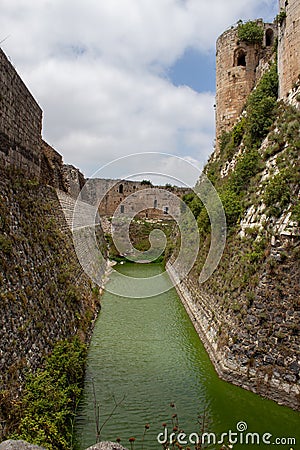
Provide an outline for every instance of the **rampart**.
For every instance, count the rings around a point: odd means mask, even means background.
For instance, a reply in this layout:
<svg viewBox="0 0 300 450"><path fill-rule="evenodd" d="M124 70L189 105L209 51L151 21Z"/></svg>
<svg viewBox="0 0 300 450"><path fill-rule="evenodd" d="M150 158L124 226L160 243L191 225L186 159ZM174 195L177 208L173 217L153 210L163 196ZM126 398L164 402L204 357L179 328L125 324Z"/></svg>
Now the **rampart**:
<svg viewBox="0 0 300 450"><path fill-rule="evenodd" d="M42 111L37 103L2 50L0 48L0 159L7 165L13 165L34 176L39 176L41 163L41 140L42 118Z"/></svg>

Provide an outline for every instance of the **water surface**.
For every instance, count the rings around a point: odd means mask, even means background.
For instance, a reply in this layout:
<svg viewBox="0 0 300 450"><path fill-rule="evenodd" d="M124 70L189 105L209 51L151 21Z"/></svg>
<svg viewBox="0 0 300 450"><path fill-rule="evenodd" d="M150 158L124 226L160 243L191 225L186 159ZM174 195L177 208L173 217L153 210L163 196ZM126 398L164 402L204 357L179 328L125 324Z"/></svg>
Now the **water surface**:
<svg viewBox="0 0 300 450"><path fill-rule="evenodd" d="M186 434L201 432L197 417L205 410L208 420L204 431L222 434L230 430L236 432L237 422L247 422L248 432L267 433L273 434L269 442L275 442L275 438L288 437L297 437L298 445L275 445L280 449L300 448L300 415L292 410L225 382L219 379L195 330L175 290L175 288L158 296L138 299L119 297L106 292L102 300L102 309L97 320L89 350L84 395L78 411L76 430L81 450L95 443L96 430L94 406L95 402L100 405L100 423L103 424L113 409L115 403L125 398L103 428L101 434L101 440L115 440L120 436L123 446L130 448L128 440L132 435L136 437L135 450L142 449L141 441L145 424L150 424L144 443L144 450L161 449L156 438L157 434L163 431L162 423L166 422L171 433L171 415L178 414L179 424ZM157 264L141 264L127 263L118 266L118 270L125 274L136 277L150 277L162 272L163 268ZM238 444L233 449L270 448L270 445L252 445ZM220 448L222 445L212 445L208 448ZM169 281L167 275L163 282L168 285ZM135 288L131 281L133 293ZM175 403L175 408L169 405ZM117 282L112 278L111 283Z"/></svg>

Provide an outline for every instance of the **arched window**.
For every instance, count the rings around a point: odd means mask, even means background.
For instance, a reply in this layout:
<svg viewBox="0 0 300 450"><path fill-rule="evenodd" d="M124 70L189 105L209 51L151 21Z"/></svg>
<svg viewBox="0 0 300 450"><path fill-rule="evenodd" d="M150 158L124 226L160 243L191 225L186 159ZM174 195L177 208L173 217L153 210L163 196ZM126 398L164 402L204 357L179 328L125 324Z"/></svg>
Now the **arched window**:
<svg viewBox="0 0 300 450"><path fill-rule="evenodd" d="M158 208L157 207L157 203L158 205L156 198L154 201L154 209Z"/></svg>
<svg viewBox="0 0 300 450"><path fill-rule="evenodd" d="M266 46L272 46L274 41L274 33L272 29L268 29L266 32Z"/></svg>
<svg viewBox="0 0 300 450"><path fill-rule="evenodd" d="M235 54L235 66L246 66L246 52L242 49L238 49Z"/></svg>
<svg viewBox="0 0 300 450"><path fill-rule="evenodd" d="M119 187L119 193L122 194L123 194L123 184L120 184Z"/></svg>

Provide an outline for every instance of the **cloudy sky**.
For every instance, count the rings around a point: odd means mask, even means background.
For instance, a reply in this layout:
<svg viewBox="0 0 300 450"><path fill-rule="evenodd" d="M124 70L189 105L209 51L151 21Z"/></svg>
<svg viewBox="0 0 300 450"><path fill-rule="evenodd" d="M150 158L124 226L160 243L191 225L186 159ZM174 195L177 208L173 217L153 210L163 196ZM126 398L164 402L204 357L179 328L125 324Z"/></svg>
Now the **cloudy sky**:
<svg viewBox="0 0 300 450"><path fill-rule="evenodd" d="M65 162L78 167L89 177L99 168L116 158L139 152L162 152L181 157L201 168L213 150L214 134L215 54L215 41L219 34L240 19L246 20L260 17L272 22L277 12L278 0L1 0L0 13L0 36L1 46L8 56L44 111L43 138L62 154ZM112 177L126 177L130 168L130 158L117 166L109 165L101 172L101 176ZM175 176L180 177L180 166L171 160ZM157 170L154 157L152 167L148 160L148 170L153 171ZM163 164L168 165L167 156Z"/></svg>

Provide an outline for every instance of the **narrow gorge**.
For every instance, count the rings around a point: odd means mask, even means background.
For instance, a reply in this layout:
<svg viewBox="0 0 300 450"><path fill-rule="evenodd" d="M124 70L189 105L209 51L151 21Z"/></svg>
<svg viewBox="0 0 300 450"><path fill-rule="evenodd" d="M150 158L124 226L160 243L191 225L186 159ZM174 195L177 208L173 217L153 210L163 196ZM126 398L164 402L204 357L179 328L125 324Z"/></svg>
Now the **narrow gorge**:
<svg viewBox="0 0 300 450"><path fill-rule="evenodd" d="M112 260L121 262L119 270L127 270L126 256L115 248L111 231L111 217L115 211L124 214L122 203L127 196L142 192L141 215L131 225L130 234L133 245L142 253L149 248L149 234L156 228L166 234L166 249L151 270L166 270L190 318L185 332L193 336L192 323L219 377L223 380L243 388L278 404L288 408L283 415L295 421L300 407L299 291L300 257L299 155L300 143L300 66L299 55L300 33L300 5L298 0L280 1L280 10L274 23L264 23L261 19L237 24L224 32L217 41L216 146L202 172L218 193L226 215L226 245L219 266L204 283L198 283L211 243L211 223L206 208L196 192L202 181L201 176L195 188L165 185L162 203L156 201L155 186L148 180L139 181L98 179L90 185L78 168L63 163L62 156L42 139L42 111L4 52L0 49L0 293L1 304L0 347L0 440L21 439L53 450L75 448L74 437L75 418L81 399L89 344L97 317L101 325L101 299ZM183 279L173 263L178 255L180 239L178 228L170 218L181 215L177 199L182 199L196 220L200 238L196 261L188 275ZM89 222L83 231L93 236L101 254L94 281L89 277L79 261L90 256L90 249L74 245L74 213L80 197L83 217L91 212L105 191L104 200L97 210L94 225ZM150 199L152 207L142 207ZM186 316L181 312L178 316L185 322Z"/></svg>

